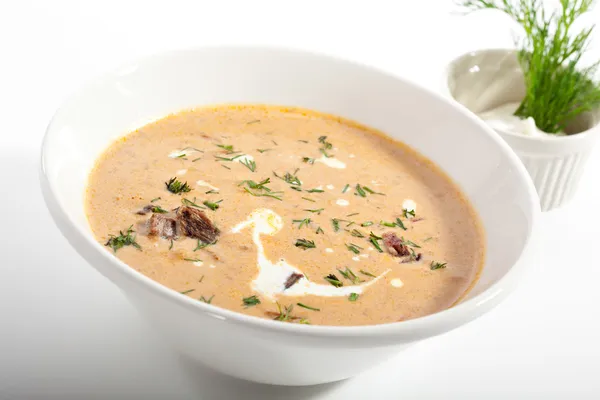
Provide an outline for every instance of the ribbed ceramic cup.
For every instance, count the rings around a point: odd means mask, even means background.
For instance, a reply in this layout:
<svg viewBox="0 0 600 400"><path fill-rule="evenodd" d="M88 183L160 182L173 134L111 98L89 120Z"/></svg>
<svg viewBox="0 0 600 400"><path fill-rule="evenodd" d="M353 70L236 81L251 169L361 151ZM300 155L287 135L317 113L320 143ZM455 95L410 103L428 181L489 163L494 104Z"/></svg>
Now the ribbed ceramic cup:
<svg viewBox="0 0 600 400"><path fill-rule="evenodd" d="M587 160L600 131L600 111L583 115L567 127L567 132L572 134L565 136L552 136L534 137L496 130L519 156L532 178L539 196L542 210L547 211L567 203L572 197L578 185ZM524 96L525 90L523 76L514 50L500 49L491 49L467 53L451 62L445 72L443 86L444 92L474 113L478 114L510 102L520 102Z"/></svg>

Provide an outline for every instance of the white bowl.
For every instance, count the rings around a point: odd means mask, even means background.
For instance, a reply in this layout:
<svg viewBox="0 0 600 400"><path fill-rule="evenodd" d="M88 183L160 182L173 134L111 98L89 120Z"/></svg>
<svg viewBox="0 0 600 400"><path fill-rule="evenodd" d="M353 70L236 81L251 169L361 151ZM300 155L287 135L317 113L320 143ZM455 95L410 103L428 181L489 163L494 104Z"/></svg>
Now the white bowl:
<svg viewBox="0 0 600 400"><path fill-rule="evenodd" d="M539 196L542 210L548 211L566 204L575 193L588 158L600 133L600 110L582 115L567 127L567 132L579 132L568 136L529 136L501 130L496 131L519 156L533 180ZM487 49L468 53L457 58L448 65L444 78L443 89L448 95L475 113L480 113L510 102L520 102L526 93L523 74L518 61L515 50L503 49Z"/></svg>
<svg viewBox="0 0 600 400"><path fill-rule="evenodd" d="M102 77L80 90L59 109L48 127L42 150L41 181L45 200L57 225L74 248L95 268L118 286L131 301L173 347L190 358L226 374L252 381L285 385L306 385L335 381L353 376L420 340L447 332L489 311L511 291L530 259L532 247L532 231L539 216L538 200L526 170L506 144L480 121L442 97L403 80L368 67L316 54L268 48L205 48L162 54L138 60ZM193 300L159 284L124 264L94 239L87 223L83 205L87 176L97 157L116 138L146 123L181 109L210 104L231 102L276 104L305 107L354 119L402 140L436 162L461 186L481 217L486 233L487 249L486 266L477 285L460 305L436 314L405 322L361 327L328 327L284 323L244 315Z"/></svg>

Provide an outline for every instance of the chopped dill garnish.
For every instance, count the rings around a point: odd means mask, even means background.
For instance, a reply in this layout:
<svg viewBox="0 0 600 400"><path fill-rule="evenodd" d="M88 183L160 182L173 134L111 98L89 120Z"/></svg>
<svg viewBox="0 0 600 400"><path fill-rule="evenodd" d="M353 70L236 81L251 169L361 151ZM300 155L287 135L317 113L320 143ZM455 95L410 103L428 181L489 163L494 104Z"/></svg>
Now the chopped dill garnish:
<svg viewBox="0 0 600 400"><path fill-rule="evenodd" d="M396 223L394 222L379 221L381 222L379 224L383 226L390 227L396 227Z"/></svg>
<svg viewBox="0 0 600 400"><path fill-rule="evenodd" d="M340 220L335 218L333 218L331 219L334 231L334 232L338 232L340 229L339 224Z"/></svg>
<svg viewBox="0 0 600 400"><path fill-rule="evenodd" d="M356 275L350 268L346 267L344 271L337 269L338 272L345 278L349 280L354 284L357 284L361 282L360 277L359 279Z"/></svg>
<svg viewBox="0 0 600 400"><path fill-rule="evenodd" d="M366 237L365 236L363 233L356 229L354 229L351 231L351 235L355 237L362 238Z"/></svg>
<svg viewBox="0 0 600 400"><path fill-rule="evenodd" d="M154 213L165 214L169 212L169 211L164 209L159 205L155 206L152 206L151 211Z"/></svg>
<svg viewBox="0 0 600 400"><path fill-rule="evenodd" d="M202 260L201 259L193 258L183 258L183 260L193 262L202 262Z"/></svg>
<svg viewBox="0 0 600 400"><path fill-rule="evenodd" d="M231 154L234 153L234 146L232 145L227 145L217 144L216 146L226 151L227 154Z"/></svg>
<svg viewBox="0 0 600 400"><path fill-rule="evenodd" d="M319 149L324 156L328 158L331 157L327 152L327 150L331 150L333 147L332 143L328 142L327 140L327 136L320 136L318 140L322 145L323 146Z"/></svg>
<svg viewBox="0 0 600 400"><path fill-rule="evenodd" d="M364 275L367 276L375 278L376 276L369 272L365 270L361 269L359 272Z"/></svg>
<svg viewBox="0 0 600 400"><path fill-rule="evenodd" d="M288 172L283 176L278 175L276 172L273 172L274 176L285 181L287 183L293 186L300 186L303 184L300 180L296 175L296 174L298 170L297 170L292 174Z"/></svg>
<svg viewBox="0 0 600 400"><path fill-rule="evenodd" d="M356 213L352 213L345 216L347 217L351 217L352 216L359 215L359 214L358 212L354 212Z"/></svg>
<svg viewBox="0 0 600 400"><path fill-rule="evenodd" d="M305 197L301 197L302 199L312 202L316 202L315 200Z"/></svg>
<svg viewBox="0 0 600 400"><path fill-rule="evenodd" d="M351 251L356 254L359 254L362 247L356 245L351 243L345 245L349 251Z"/></svg>
<svg viewBox="0 0 600 400"><path fill-rule="evenodd" d="M302 192L302 189L300 187L294 186L290 186L290 189L300 192Z"/></svg>
<svg viewBox="0 0 600 400"><path fill-rule="evenodd" d="M311 212L312 213L316 213L318 215L322 214L321 213L324 209L325 208L321 208L319 209L304 209L303 211Z"/></svg>
<svg viewBox="0 0 600 400"><path fill-rule="evenodd" d="M305 163L310 164L314 164L315 160L314 158L307 157L303 157L302 161Z"/></svg>
<svg viewBox="0 0 600 400"><path fill-rule="evenodd" d="M382 237L376 235L372 232L370 232L370 236L369 240L372 244L377 250L378 252L383 253L383 251L379 243L379 240L382 240Z"/></svg>
<svg viewBox="0 0 600 400"><path fill-rule="evenodd" d="M363 197L366 197L366 193L360 184L356 184L355 188L356 188L355 196L356 195Z"/></svg>
<svg viewBox="0 0 600 400"><path fill-rule="evenodd" d="M255 172L256 170L256 162L247 158L242 161L241 159L239 162L248 168L251 172Z"/></svg>
<svg viewBox="0 0 600 400"><path fill-rule="evenodd" d="M433 239L433 237L429 236L431 237L428 237L424 239L423 238L423 242L427 242Z"/></svg>
<svg viewBox="0 0 600 400"><path fill-rule="evenodd" d="M311 219L309 218L304 218L306 219L298 220L294 220L291 222L295 223L299 223L298 228L299 229L303 227L303 226L307 226L311 223Z"/></svg>
<svg viewBox="0 0 600 400"><path fill-rule="evenodd" d="M300 142L308 144L310 142L306 140L299 139L298 142Z"/></svg>
<svg viewBox="0 0 600 400"><path fill-rule="evenodd" d="M243 300L243 304L245 307L246 308L253 306L255 306L262 303L261 302L260 299L255 295L251 295L253 296L246 297L241 300Z"/></svg>
<svg viewBox="0 0 600 400"><path fill-rule="evenodd" d="M230 170L231 170L231 168L223 164L221 164L222 167L227 169Z"/></svg>
<svg viewBox="0 0 600 400"><path fill-rule="evenodd" d="M352 302L356 301L359 297L359 294L355 293L351 293L348 298L348 300Z"/></svg>
<svg viewBox="0 0 600 400"><path fill-rule="evenodd" d="M316 189L312 189L306 191L309 193L323 193L324 191L325 190L314 188Z"/></svg>
<svg viewBox="0 0 600 400"><path fill-rule="evenodd" d="M347 225L345 226L348 227L349 227L355 224L355 222L353 221L349 221Z"/></svg>
<svg viewBox="0 0 600 400"><path fill-rule="evenodd" d="M261 152L261 154L271 150L273 149L265 148L267 149L256 149L260 154Z"/></svg>
<svg viewBox="0 0 600 400"><path fill-rule="evenodd" d="M170 181L165 182L165 183L167 190L171 192L171 193L178 194L190 192L192 190L190 186L189 186L187 182L183 183L180 181L175 177L174 177L169 180Z"/></svg>
<svg viewBox="0 0 600 400"><path fill-rule="evenodd" d="M276 302L276 303L278 310L278 315L273 319L280 321L284 321L282 322L288 321L292 318L291 313L293 309L293 304L286 306L282 307L279 302Z"/></svg>
<svg viewBox="0 0 600 400"><path fill-rule="evenodd" d="M205 276L203 274L202 276L199 280L199 281L197 282L202 283L203 280Z"/></svg>
<svg viewBox="0 0 600 400"><path fill-rule="evenodd" d="M404 224L400 218L396 218L396 226L397 226L402 229L404 230L408 230L407 229Z"/></svg>
<svg viewBox="0 0 600 400"><path fill-rule="evenodd" d="M192 162L195 162L202 159L204 157L198 157L194 159L193 158Z"/></svg>
<svg viewBox="0 0 600 400"><path fill-rule="evenodd" d="M366 186L362 186L363 189L370 194L380 195L384 195L385 197L385 194L380 192L376 192L371 189L370 188Z"/></svg>
<svg viewBox="0 0 600 400"><path fill-rule="evenodd" d="M318 233L324 234L324 230L320 227L318 227L316 231L316 234L320 234Z"/></svg>
<svg viewBox="0 0 600 400"><path fill-rule="evenodd" d="M205 302L203 303L211 304L212 301L215 296L214 294L209 298L208 299L203 296L202 295L199 299L199 301Z"/></svg>
<svg viewBox="0 0 600 400"><path fill-rule="evenodd" d="M162 199L160 198L162 197L157 197L155 198L150 201L151 203L155 202Z"/></svg>
<svg viewBox="0 0 600 400"><path fill-rule="evenodd" d="M296 243L295 244L296 247L300 247L304 249L315 248L316 246L314 242L315 241L304 239L297 239Z"/></svg>
<svg viewBox="0 0 600 400"><path fill-rule="evenodd" d="M278 191L278 192L271 191L266 185L270 183L270 178L266 178L258 183L252 180L245 180L241 182L238 186L247 185L243 189L247 192L254 196L261 197L270 197L281 201L282 199L283 192Z"/></svg>
<svg viewBox="0 0 600 400"><path fill-rule="evenodd" d="M334 274L330 274L324 277L324 279L328 282L335 287L342 287L343 285L343 284Z"/></svg>
<svg viewBox="0 0 600 400"><path fill-rule="evenodd" d="M183 153L179 155L175 158L182 159L186 159L184 158L188 155L185 153Z"/></svg>
<svg viewBox="0 0 600 400"><path fill-rule="evenodd" d="M184 295L192 292L196 290L194 289L191 289L187 290L179 292L179 293Z"/></svg>
<svg viewBox="0 0 600 400"><path fill-rule="evenodd" d="M170 240L170 244L168 250L172 250L172 249L174 245L174 240L172 237Z"/></svg>
<svg viewBox="0 0 600 400"><path fill-rule="evenodd" d="M367 221L363 223L361 223L362 228L363 227L367 227L373 225L373 222L371 221Z"/></svg>
<svg viewBox="0 0 600 400"><path fill-rule="evenodd" d="M298 321L299 324L303 324L310 325L310 321L308 319L302 318Z"/></svg>
<svg viewBox="0 0 600 400"><path fill-rule="evenodd" d="M244 156L244 154L239 154L237 155L229 158L227 157L218 156L216 155L214 156L217 160L222 161L233 161L239 158Z"/></svg>
<svg viewBox="0 0 600 400"><path fill-rule="evenodd" d="M403 209L403 217L407 219L411 217L415 217L415 211L413 210Z"/></svg>
<svg viewBox="0 0 600 400"><path fill-rule="evenodd" d="M212 244L214 245L216 242L216 241L213 243L208 243L204 242L199 239L197 241L197 245L195 249L193 250L194 252L199 250L203 249Z"/></svg>
<svg viewBox="0 0 600 400"><path fill-rule="evenodd" d="M320 309L319 308L315 308L298 302L297 304L298 306L309 310L316 311L320 311Z"/></svg>
<svg viewBox="0 0 600 400"><path fill-rule="evenodd" d="M201 209L205 209L206 208L196 203L196 198L194 197L193 201L188 200L190 199L182 198L182 203L183 205L197 208Z"/></svg>
<svg viewBox="0 0 600 400"><path fill-rule="evenodd" d="M125 246L132 246L141 251L141 247L136 241L136 236L134 235L135 231L132 229L133 225L132 225L124 232L120 231L118 236L113 235L109 235L109 239L105 244L105 246L111 247L116 254L117 249L118 250Z"/></svg>
<svg viewBox="0 0 600 400"><path fill-rule="evenodd" d="M278 146L278 143L273 140L271 140L274 145Z"/></svg>
<svg viewBox="0 0 600 400"><path fill-rule="evenodd" d="M204 193L207 194L218 194L219 192L218 190L214 190L212 189Z"/></svg>
<svg viewBox="0 0 600 400"><path fill-rule="evenodd" d="M214 211L218 209L220 207L219 204L224 200L220 200L216 202L211 202L207 200L202 203L205 205L205 206Z"/></svg>
<svg viewBox="0 0 600 400"><path fill-rule="evenodd" d="M430 269L433 270L442 269L447 267L447 263L443 263L432 261L430 265Z"/></svg>
<svg viewBox="0 0 600 400"><path fill-rule="evenodd" d="M348 184L346 184L343 189L342 192L343 194L347 192L347 191L350 187L350 185Z"/></svg>
<svg viewBox="0 0 600 400"><path fill-rule="evenodd" d="M253 120L246 123L248 125L259 123L262 121L258 119L254 120Z"/></svg>

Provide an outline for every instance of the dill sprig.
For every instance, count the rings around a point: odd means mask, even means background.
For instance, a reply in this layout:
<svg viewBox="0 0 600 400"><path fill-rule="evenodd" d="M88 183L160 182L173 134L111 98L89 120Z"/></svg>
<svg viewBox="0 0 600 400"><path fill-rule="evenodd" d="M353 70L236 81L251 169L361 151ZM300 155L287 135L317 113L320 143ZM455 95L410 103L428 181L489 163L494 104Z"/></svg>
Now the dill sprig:
<svg viewBox="0 0 600 400"><path fill-rule="evenodd" d="M176 178L174 177L169 180L170 181L165 182L166 187L169 192L176 194L186 193L191 191L192 190L190 186L189 186L187 182L183 183Z"/></svg>
<svg viewBox="0 0 600 400"><path fill-rule="evenodd" d="M514 19L524 29L524 38L518 44L518 59L523 71L526 90L525 97L514 114L523 118L532 117L539 129L547 133L555 134L563 131L572 120L583 113L588 112L600 107L600 87L594 78L599 65L599 61L585 67L581 66L583 57L590 44L594 25L573 32L577 19L593 7L595 0L560 0L560 7L550 12L544 9L543 0L461 0L457 2L469 11L488 9L499 10Z"/></svg>
<svg viewBox="0 0 600 400"><path fill-rule="evenodd" d="M305 239L297 239L296 243L295 244L296 247L300 247L304 249L315 248L316 246L314 241Z"/></svg>
<svg viewBox="0 0 600 400"><path fill-rule="evenodd" d="M141 247L136 241L136 236L134 235L135 231L131 228L134 226L130 226L125 232L121 231L120 230L119 235L109 235L109 239L105 244L105 246L111 247L116 254L117 249L118 250L125 246L132 246L141 251Z"/></svg>
<svg viewBox="0 0 600 400"><path fill-rule="evenodd" d="M255 295L251 295L253 296L246 297L241 300L243 300L243 304L245 307L246 308L257 305L261 303L260 299Z"/></svg>

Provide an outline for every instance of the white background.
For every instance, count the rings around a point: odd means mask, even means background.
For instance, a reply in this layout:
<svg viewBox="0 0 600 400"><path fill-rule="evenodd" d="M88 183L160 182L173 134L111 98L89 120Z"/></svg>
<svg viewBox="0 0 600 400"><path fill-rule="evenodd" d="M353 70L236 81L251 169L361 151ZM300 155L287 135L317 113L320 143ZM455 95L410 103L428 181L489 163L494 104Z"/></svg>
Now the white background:
<svg viewBox="0 0 600 400"><path fill-rule="evenodd" d="M270 44L325 52L373 65L437 89L446 62L467 50L511 46L510 20L492 12L468 17L453 15L451 0L343 1L149 1L2 1L0 16L0 278L0 399L387 399L600 399L600 263L597 249L600 245L600 191L597 179L600 169L600 146L593 155L576 198L566 208L544 214L540 231L540 257L512 297L493 311L467 326L421 343L355 379L339 383L306 388L268 387L236 380L183 363L147 327L117 289L77 256L53 225L42 202L37 179L37 159L44 128L61 101L86 80L135 56L169 49L209 44Z"/></svg>

